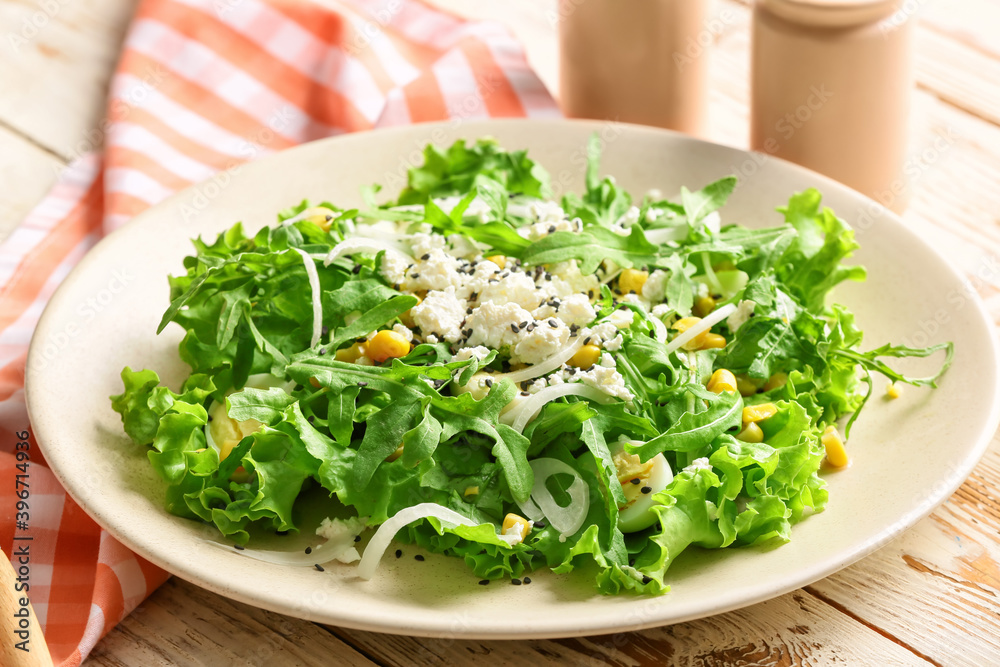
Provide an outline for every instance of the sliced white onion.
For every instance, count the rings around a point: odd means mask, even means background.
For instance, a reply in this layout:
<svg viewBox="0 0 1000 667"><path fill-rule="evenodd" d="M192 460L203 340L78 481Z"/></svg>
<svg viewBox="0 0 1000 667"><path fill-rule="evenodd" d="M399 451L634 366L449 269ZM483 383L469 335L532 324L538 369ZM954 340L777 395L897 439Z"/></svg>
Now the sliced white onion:
<svg viewBox="0 0 1000 667"><path fill-rule="evenodd" d="M575 339L571 339L558 351L543 361L520 370L492 376L493 380L507 379L516 384L529 379L534 379L550 372L560 367L570 359L580 348L583 344L583 340L590 334L585 330L578 333Z"/></svg>
<svg viewBox="0 0 1000 667"><path fill-rule="evenodd" d="M298 248L292 248L302 257L309 283L311 292L313 321L312 326L311 347L315 347L318 343L322 334L322 315L321 290L318 273L316 268L314 259L306 252Z"/></svg>
<svg viewBox="0 0 1000 667"><path fill-rule="evenodd" d="M657 245L673 241L681 241L686 239L689 233L687 225L677 225L677 226L654 229L645 231L646 240Z"/></svg>
<svg viewBox="0 0 1000 667"><path fill-rule="evenodd" d="M582 526L589 509L589 488L577 471L562 461L552 458L538 458L529 462L534 474L534 483L529 499L523 504L519 504L525 515L533 520L547 519L550 525L558 531L562 540L572 535ZM571 475L574 479L567 491L571 499L570 504L565 507L559 505L547 487L546 482L549 477L562 473Z"/></svg>
<svg viewBox="0 0 1000 667"><path fill-rule="evenodd" d="M358 566L358 575L363 579L370 580L374 574L384 553L399 530L405 526L424 518L433 517L450 527L461 525L473 526L477 524L457 512L436 503L422 503L403 509L381 524L365 549L362 559Z"/></svg>
<svg viewBox="0 0 1000 667"><path fill-rule="evenodd" d="M665 342L668 334L666 327L658 317L651 315L648 318L653 328L656 340L661 343Z"/></svg>
<svg viewBox="0 0 1000 667"><path fill-rule="evenodd" d="M308 207L296 215L285 220L281 223L283 227L288 227L295 223L320 214L319 210L327 212L334 215L334 211L325 207L319 206L321 207Z"/></svg>
<svg viewBox="0 0 1000 667"><path fill-rule="evenodd" d="M391 242L361 237L353 237L345 240L333 247L325 258L324 265L328 266L338 258L344 255L363 253L364 254L376 255L382 251L392 254L397 254L411 263L415 261L413 257L402 250Z"/></svg>
<svg viewBox="0 0 1000 667"><path fill-rule="evenodd" d="M575 355L591 332L585 328L559 350L548 358L538 363L517 371L495 374L484 371L475 374L466 385L457 388L460 393L471 392L478 400L485 396L485 380L489 379L493 382L497 382L503 379L507 379L516 384L539 377L559 368Z"/></svg>
<svg viewBox="0 0 1000 667"><path fill-rule="evenodd" d="M685 344L695 338L702 333L709 330L715 325L727 317L736 310L736 306L730 303L715 310L696 324L679 335L667 344L666 350L668 354L680 348Z"/></svg>
<svg viewBox="0 0 1000 667"><path fill-rule="evenodd" d="M526 425L537 416L546 404L559 398L570 395L574 395L605 404L612 403L615 399L609 395L593 387L577 382L556 385L547 387L529 397L525 397L521 405L500 417L501 421L509 425L518 432L522 432Z"/></svg>
<svg viewBox="0 0 1000 667"><path fill-rule="evenodd" d="M358 555L352 538L348 543L342 540L331 540L312 548L308 554L301 550L293 551L283 551L248 549L240 549L235 551L240 555L257 560L285 566L300 567L312 567L318 564L322 564L335 560L346 563L358 560ZM212 540L204 540L208 543L216 545L223 549L227 547Z"/></svg>

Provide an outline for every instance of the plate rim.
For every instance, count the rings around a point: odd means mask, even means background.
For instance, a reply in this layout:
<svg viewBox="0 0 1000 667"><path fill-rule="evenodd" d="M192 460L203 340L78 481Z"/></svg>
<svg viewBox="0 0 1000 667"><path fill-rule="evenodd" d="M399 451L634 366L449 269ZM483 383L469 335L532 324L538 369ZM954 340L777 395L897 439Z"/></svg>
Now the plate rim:
<svg viewBox="0 0 1000 667"><path fill-rule="evenodd" d="M48 467L69 495L94 521L132 551L175 576L229 598L280 613L347 628L398 635L476 639L556 638L640 630L721 614L778 597L837 572L885 546L940 506L962 485L982 459L1000 423L1000 374L997 363L1000 353L996 329L979 294L972 294L969 301L973 304L978 322L993 335L988 336L993 377L990 409L967 456L935 485L935 493L893 521L882 533L832 556L811 563L779 586L769 584L741 588L743 595L729 596L724 604L702 604L683 614L634 622L608 622L599 614L573 629L548 630L544 628L509 631L453 630L422 622L416 617L404 627L357 620L356 616L314 612L306 608L290 612L287 603L269 594L249 595L206 578L194 576L195 567L184 567L184 561L173 562L145 549L126 532L96 517L78 495L71 478L56 468ZM33 332L27 357L24 393L32 434L44 454L47 427L36 427L37 406L31 386L42 369L32 361L41 354L42 340L50 319L55 319L61 301L76 278L98 259L100 248L121 233L143 224L148 218L186 198L213 179L217 173L174 194L146 210L99 240L63 279L50 298ZM879 214L894 225L893 233L907 236L934 255L959 283L967 280L950 259L913 230L896 213L851 188L817 172L774 156L766 157L807 175L822 191L841 191L878 208ZM316 150L333 143L361 141L373 133L409 135L417 128L432 131L436 128L447 130L455 124L450 121L437 121L334 136L292 147L243 165L264 170L269 162L289 152ZM596 131L609 126L607 121L520 118L464 121L460 127L464 135L489 136L496 125L575 125ZM677 140L723 148L751 157L755 152L658 128L615 122L629 132L672 136ZM668 599L669 593L662 597L644 597L637 600Z"/></svg>

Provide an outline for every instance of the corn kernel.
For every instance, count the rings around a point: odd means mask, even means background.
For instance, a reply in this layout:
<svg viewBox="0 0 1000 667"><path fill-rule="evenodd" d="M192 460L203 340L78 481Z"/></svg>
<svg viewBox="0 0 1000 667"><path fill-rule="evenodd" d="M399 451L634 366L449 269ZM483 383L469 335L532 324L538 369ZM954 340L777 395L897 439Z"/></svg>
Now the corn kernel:
<svg viewBox="0 0 1000 667"><path fill-rule="evenodd" d="M506 265L506 257L502 255L492 255L484 258L486 261L490 261L496 264L500 269L504 269Z"/></svg>
<svg viewBox="0 0 1000 667"><path fill-rule="evenodd" d="M718 369L712 375L707 386L708 390L714 393L721 393L725 391L736 392L736 379L732 372L726 369Z"/></svg>
<svg viewBox="0 0 1000 667"><path fill-rule="evenodd" d="M673 324L671 328L676 330L681 334L702 320L697 317L686 317L678 320ZM686 350L691 351L700 349L708 332L706 331L693 338L681 347Z"/></svg>
<svg viewBox="0 0 1000 667"><path fill-rule="evenodd" d="M891 399L895 399L900 398L901 392L898 386L894 383L890 383L887 387L886 392L887 397Z"/></svg>
<svg viewBox="0 0 1000 667"><path fill-rule="evenodd" d="M376 333L374 337L368 342L368 356L377 363L381 363L389 359L402 357L409 353L411 348L409 342L400 334L391 330L383 330Z"/></svg>
<svg viewBox="0 0 1000 667"><path fill-rule="evenodd" d="M412 308L399 315L399 319L403 324L409 328L414 328L415 324L412 315ZM417 303L413 306L415 307L421 304L423 299L420 295L413 295L417 299Z"/></svg>
<svg viewBox="0 0 1000 667"><path fill-rule="evenodd" d="M349 363L353 363L357 362L359 358L366 355L367 347L365 343L355 343L349 347L338 350L335 354L335 360Z"/></svg>
<svg viewBox="0 0 1000 667"><path fill-rule="evenodd" d="M746 374L740 374L736 376L737 382L737 389L741 395L745 397L755 395L759 387L758 381L748 377Z"/></svg>
<svg viewBox="0 0 1000 667"><path fill-rule="evenodd" d="M585 370L594 366L598 361L600 357L601 351L599 347L593 344L584 345L566 362L572 366Z"/></svg>
<svg viewBox="0 0 1000 667"><path fill-rule="evenodd" d="M762 404L744 407L742 414L742 420L744 424L761 422L773 416L777 413L777 407L771 402Z"/></svg>
<svg viewBox="0 0 1000 667"><path fill-rule="evenodd" d="M751 443L759 443L763 442L764 436L762 429L755 423L751 422L746 424L741 432L736 437L740 440Z"/></svg>
<svg viewBox="0 0 1000 667"><path fill-rule="evenodd" d="M711 333L706 333L704 336L704 340L700 349L721 349L726 347L727 341L723 335Z"/></svg>
<svg viewBox="0 0 1000 667"><path fill-rule="evenodd" d="M634 293L641 294L644 285L648 279L649 275L648 271L637 270L629 268L624 270L620 275L618 279L618 284L620 292L624 294Z"/></svg>
<svg viewBox="0 0 1000 667"><path fill-rule="evenodd" d="M696 299L693 307L693 311L696 316L704 318L714 310L716 306L715 300L710 296L700 296Z"/></svg>
<svg viewBox="0 0 1000 667"><path fill-rule="evenodd" d="M788 379L787 373L779 372L772 375L763 386L764 391L767 392L782 387L787 383Z"/></svg>
<svg viewBox="0 0 1000 667"><path fill-rule="evenodd" d="M401 443L393 452L386 457L385 461L390 462L397 460L403 453L404 449L404 445Z"/></svg>
<svg viewBox="0 0 1000 667"><path fill-rule="evenodd" d="M477 486L469 486L464 490L463 494L465 497L478 495L480 491L478 484Z"/></svg>
<svg viewBox="0 0 1000 667"><path fill-rule="evenodd" d="M309 383L312 387L317 389L321 387L320 383L316 377L310 377L309 379Z"/></svg>
<svg viewBox="0 0 1000 667"><path fill-rule="evenodd" d="M234 471L230 478L231 481L238 483L244 483L249 480L249 475L248 471L243 467L245 466L239 465Z"/></svg>
<svg viewBox="0 0 1000 667"><path fill-rule="evenodd" d="M313 207L303 211L300 215L304 216L303 220L317 225L325 231L328 231L335 216L335 212L328 208L324 207Z"/></svg>
<svg viewBox="0 0 1000 667"><path fill-rule="evenodd" d="M832 467L841 468L848 465L849 459L842 439L835 425L830 424L824 431L821 437L821 442L824 446L826 451L826 460Z"/></svg>
<svg viewBox="0 0 1000 667"><path fill-rule="evenodd" d="M514 535L519 537L521 542L530 533L531 527L527 519L516 514L508 513L505 517L502 524L502 535Z"/></svg>

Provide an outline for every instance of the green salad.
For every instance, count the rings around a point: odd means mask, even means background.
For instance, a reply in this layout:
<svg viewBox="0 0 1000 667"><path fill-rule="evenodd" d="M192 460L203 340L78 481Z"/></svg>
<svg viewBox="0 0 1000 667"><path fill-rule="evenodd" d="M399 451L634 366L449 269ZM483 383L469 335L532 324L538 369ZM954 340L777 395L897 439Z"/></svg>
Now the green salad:
<svg viewBox="0 0 1000 667"><path fill-rule="evenodd" d="M599 172L599 141L588 144L585 191L552 200L548 173L523 151L506 152L491 139L424 149L424 164L409 170L406 187L385 204L378 185L364 189L361 208L305 202L280 212L276 224L248 236L239 222L213 240L196 239L182 275L169 277L171 301L158 330L174 323L185 331L178 355L192 370L178 393L163 385L154 370L122 370L123 392L110 399L126 430L166 485L166 508L175 515L212 524L242 555L292 566L349 568L370 579L393 539L466 560L472 585L506 578L519 585L538 569L562 574L583 567L602 593L665 593L665 572L687 547L717 548L788 541L791 526L828 502L821 469L847 466L846 437L872 391L872 371L890 378L889 395L898 396L898 383L932 387L951 362L951 343L919 349L889 344L863 352L853 313L827 299L838 282L864 280L864 268L841 263L858 247L850 227L825 207L815 189L795 194L779 209L783 224L751 230L719 214L737 179L729 177L669 200L654 190L637 199ZM255 549L253 536L299 530L304 494L330 506L305 552ZM883 359L928 356L940 350L946 355L937 375L915 379L896 372Z"/></svg>

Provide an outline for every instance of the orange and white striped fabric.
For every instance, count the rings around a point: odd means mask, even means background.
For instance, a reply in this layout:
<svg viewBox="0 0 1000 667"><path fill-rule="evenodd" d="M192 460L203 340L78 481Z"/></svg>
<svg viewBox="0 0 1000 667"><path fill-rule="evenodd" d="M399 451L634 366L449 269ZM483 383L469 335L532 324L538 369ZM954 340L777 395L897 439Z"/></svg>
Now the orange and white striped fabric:
<svg viewBox="0 0 1000 667"><path fill-rule="evenodd" d="M13 546L31 542L30 597L56 665L79 665L97 641L167 578L167 574L129 551L99 527L65 493L48 469L31 434L24 403L23 384L27 347L39 315L59 282L99 238L179 189L267 153L335 134L424 121L505 116L556 116L559 109L527 63L522 49L505 28L494 23L466 21L413 0L326 0L323 6L294 0L144 0L133 21L112 83L106 121L88 138L103 145L103 154L84 155L67 169L49 195L0 247L0 546L9 556ZM27 432L31 446L30 517L26 531L16 526L15 445Z"/></svg>

